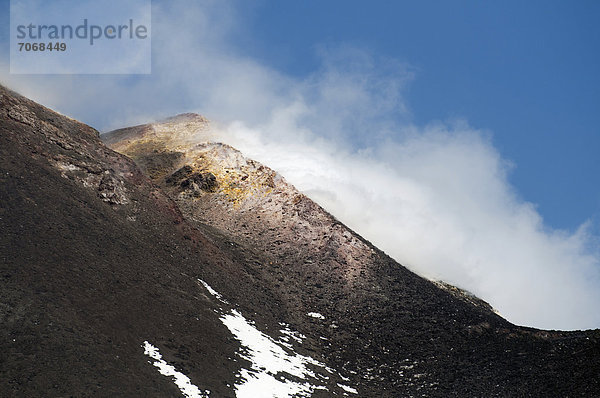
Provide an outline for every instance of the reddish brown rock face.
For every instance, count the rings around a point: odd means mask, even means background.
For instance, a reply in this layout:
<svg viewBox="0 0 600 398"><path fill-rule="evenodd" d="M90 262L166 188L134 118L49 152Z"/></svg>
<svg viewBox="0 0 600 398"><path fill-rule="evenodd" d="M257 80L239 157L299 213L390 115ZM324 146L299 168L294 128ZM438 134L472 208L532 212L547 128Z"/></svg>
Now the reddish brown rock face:
<svg viewBox="0 0 600 398"><path fill-rule="evenodd" d="M105 146L94 129L53 112L0 87L0 352L0 396L182 396L179 387L158 372L161 360L189 379L200 395L209 389L211 397L234 397L253 375L306 385L311 396L397 397L402 396L591 396L600 395L600 332L552 332L516 327L495 314L487 304L451 286L431 283L407 270L352 231L290 185L276 172L222 143L206 119L189 113L158 123L118 130L102 136ZM269 365L258 368L242 334L243 327L290 361L302 360L295 369L277 371Z"/></svg>

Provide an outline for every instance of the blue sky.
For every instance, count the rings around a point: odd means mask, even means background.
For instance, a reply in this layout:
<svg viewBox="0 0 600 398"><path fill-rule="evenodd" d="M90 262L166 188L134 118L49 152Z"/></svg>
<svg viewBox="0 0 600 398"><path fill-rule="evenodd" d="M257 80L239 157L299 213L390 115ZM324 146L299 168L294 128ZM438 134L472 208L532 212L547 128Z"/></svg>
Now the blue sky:
<svg viewBox="0 0 600 398"><path fill-rule="evenodd" d="M600 54L600 2L591 1L451 1L276 1L206 0L152 1L152 75L9 75L8 70L8 1L0 0L0 81L43 104L104 131L188 111L199 112L215 122L227 142L277 170L334 215L408 267L429 278L447 280L484 298L515 324L564 329L600 327L600 239L600 185L596 181L600 171Z"/></svg>
<svg viewBox="0 0 600 398"><path fill-rule="evenodd" d="M504 157L513 161L516 167L509 178L524 198L537 204L546 221L554 227L573 229L587 219L600 216L600 184L596 183L600 169L600 4L596 1L380 1L367 3L363 1L313 1L266 1L257 6L246 6L247 23L240 40L249 55L258 57L288 73L300 76L310 73L320 64L314 48L327 43L349 43L369 49L381 56L395 58L410 65L415 70L415 78L410 84L407 97L414 123L425 124L436 119L467 118L472 126L492 131L494 143Z"/></svg>

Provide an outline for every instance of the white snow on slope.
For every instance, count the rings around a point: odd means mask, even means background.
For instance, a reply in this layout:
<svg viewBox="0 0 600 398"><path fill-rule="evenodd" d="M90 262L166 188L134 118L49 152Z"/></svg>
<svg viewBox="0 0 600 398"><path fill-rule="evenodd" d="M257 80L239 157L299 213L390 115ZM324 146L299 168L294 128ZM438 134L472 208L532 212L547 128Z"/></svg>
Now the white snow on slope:
<svg viewBox="0 0 600 398"><path fill-rule="evenodd" d="M168 364L162 357L158 349L147 341L144 341L143 348L144 346L144 354L155 360L152 364L159 369L159 372L163 375L168 376L172 376L174 382L186 398L208 398L211 391L201 391L198 387L191 383L190 379L182 373L177 371L173 366Z"/></svg>
<svg viewBox="0 0 600 398"><path fill-rule="evenodd" d="M250 369L241 369L239 376L240 380L235 386L237 398L273 398L296 397L310 397L315 390L327 390L326 383L329 378L325 373L336 374L338 373L318 360L294 352L291 340L301 343L305 336L295 331L290 330L285 324L281 324L282 328L280 332L283 336L276 340L260 331L238 311L231 310L219 317L223 323L240 342L243 348L237 355L251 363ZM223 303L227 303L222 296L203 281L198 281L216 298ZM350 387L337 385L346 392L357 394L356 390ZM310 365L313 369L321 368L322 372L311 370Z"/></svg>
<svg viewBox="0 0 600 398"><path fill-rule="evenodd" d="M236 385L237 397L278 397L301 396L309 397L314 390L325 387L320 385L316 374L308 368L309 364L324 368L324 364L312 358L291 352L285 349L283 345L257 329L235 309L221 317L222 322L232 332L246 349L238 355L251 362L251 369L242 369L240 375L245 381ZM301 380L312 379L312 382L302 382L291 380L289 374Z"/></svg>
<svg viewBox="0 0 600 398"><path fill-rule="evenodd" d="M351 387L341 384L337 383L337 385L345 391L350 393L357 394L358 394L358 391L355 389Z"/></svg>
<svg viewBox="0 0 600 398"><path fill-rule="evenodd" d="M226 302L219 293L210 287L207 283L200 279L197 280L206 288L206 289L209 293L215 297L220 301L226 303Z"/></svg>

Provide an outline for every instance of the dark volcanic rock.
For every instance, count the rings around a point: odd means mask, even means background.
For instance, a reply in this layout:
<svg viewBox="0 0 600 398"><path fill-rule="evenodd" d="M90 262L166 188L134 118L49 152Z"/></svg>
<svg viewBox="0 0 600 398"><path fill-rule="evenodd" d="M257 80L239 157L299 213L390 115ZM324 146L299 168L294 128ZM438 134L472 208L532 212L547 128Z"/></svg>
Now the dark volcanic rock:
<svg viewBox="0 0 600 398"><path fill-rule="evenodd" d="M193 173L190 177L185 179L180 182L180 187L186 190L192 190L198 197L201 191L212 192L218 187L218 182L217 184L216 178L212 173L209 172L205 173Z"/></svg>
<svg viewBox="0 0 600 398"><path fill-rule="evenodd" d="M191 191L195 196L199 196L202 191L209 192L214 192L218 186L218 183L215 176L209 172L200 173L198 172L194 172L192 167L188 165L185 165L166 178L165 183L172 186L178 186L182 189Z"/></svg>
<svg viewBox="0 0 600 398"><path fill-rule="evenodd" d="M234 396L232 388L240 364L230 361L240 347L214 312L215 302L197 282L197 277L212 282L218 269L236 279L232 260L184 221L175 204L155 187L131 160L105 147L94 129L55 113L1 87L0 88L0 397L177 397L181 393L170 379L161 375L144 354L142 344L146 340L158 347L166 360L176 364L201 388L209 388L215 396Z"/></svg>
<svg viewBox="0 0 600 398"><path fill-rule="evenodd" d="M186 179L193 174L193 168L189 165L185 165L173 173L165 179L165 182L170 185L176 185L180 184L182 180Z"/></svg>

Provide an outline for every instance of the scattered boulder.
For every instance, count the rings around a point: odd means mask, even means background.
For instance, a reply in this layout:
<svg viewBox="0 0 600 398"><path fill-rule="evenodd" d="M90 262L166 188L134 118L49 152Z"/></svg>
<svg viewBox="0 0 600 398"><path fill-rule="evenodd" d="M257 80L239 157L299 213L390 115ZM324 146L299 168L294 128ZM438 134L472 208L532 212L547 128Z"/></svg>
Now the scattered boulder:
<svg viewBox="0 0 600 398"><path fill-rule="evenodd" d="M101 199L109 204L120 205L128 203L122 184L109 174L105 172L100 181L98 187L98 193Z"/></svg>

